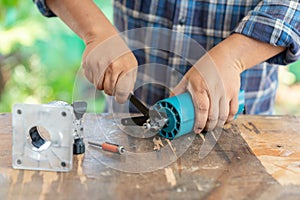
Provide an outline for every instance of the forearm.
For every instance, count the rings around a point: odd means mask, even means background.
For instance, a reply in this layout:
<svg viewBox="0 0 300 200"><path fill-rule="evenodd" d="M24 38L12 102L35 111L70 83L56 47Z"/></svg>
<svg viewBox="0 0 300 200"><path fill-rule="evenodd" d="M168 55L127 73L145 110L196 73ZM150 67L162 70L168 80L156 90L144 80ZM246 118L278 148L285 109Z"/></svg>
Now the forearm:
<svg viewBox="0 0 300 200"><path fill-rule="evenodd" d="M240 34L233 34L209 51L210 56L216 65L217 66L231 65L230 67L234 67L240 72L250 68L276 55L285 50L285 48L278 46L274 46Z"/></svg>
<svg viewBox="0 0 300 200"><path fill-rule="evenodd" d="M79 37L83 39L83 40L87 45L90 41L94 41L97 36L97 40L102 41L113 35L117 33L117 32L113 25L109 21L101 11L94 3L92 0L80 1L82 0L47 0L46 2L49 8L70 27Z"/></svg>

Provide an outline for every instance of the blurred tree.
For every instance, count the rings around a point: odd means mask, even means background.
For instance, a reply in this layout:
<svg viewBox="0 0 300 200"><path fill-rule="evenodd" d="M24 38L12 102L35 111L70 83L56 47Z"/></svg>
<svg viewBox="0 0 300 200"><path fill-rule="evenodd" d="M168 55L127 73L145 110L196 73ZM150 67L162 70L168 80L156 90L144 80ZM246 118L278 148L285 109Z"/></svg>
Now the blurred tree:
<svg viewBox="0 0 300 200"><path fill-rule="evenodd" d="M62 100L70 103L72 101L73 87L77 72L80 67L81 59L81 55L84 48L82 41L57 18L46 18L41 15L31 0L22 1L20 0L2 0L0 3L0 98L0 112L9 112L13 104L22 102L29 103L46 103L53 100ZM101 8L111 21L112 18L112 6L110 1L95 1ZM99 102L98 110L103 109L103 97L98 100Z"/></svg>
<svg viewBox="0 0 300 200"><path fill-rule="evenodd" d="M298 61L289 65L289 71L295 75L296 82L300 82L300 60L298 60Z"/></svg>
<svg viewBox="0 0 300 200"><path fill-rule="evenodd" d="M98 92L96 94L93 88L86 89L90 86L84 80L74 81L78 70L80 68L81 56L84 46L81 40L58 19L54 18L49 19L42 16L37 9L31 0L1 0L0 3L0 112L10 112L13 104L22 102L27 103L45 103L55 100L62 100L70 103L74 96L73 91L75 82L75 95L76 99L83 98L91 103L88 104L93 106L95 100L95 107L88 108L91 111L100 111L104 108L103 94ZM111 21L112 19L112 4L110 0L95 0L96 3ZM300 61L289 66L290 71L295 75L297 81L300 82ZM100 98L88 98L96 96Z"/></svg>

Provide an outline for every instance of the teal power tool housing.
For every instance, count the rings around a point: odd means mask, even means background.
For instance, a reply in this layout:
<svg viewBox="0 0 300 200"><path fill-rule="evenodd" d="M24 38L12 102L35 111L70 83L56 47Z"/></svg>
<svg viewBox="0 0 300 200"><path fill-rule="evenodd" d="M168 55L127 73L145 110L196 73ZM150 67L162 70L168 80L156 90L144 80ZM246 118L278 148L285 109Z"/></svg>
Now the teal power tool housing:
<svg viewBox="0 0 300 200"><path fill-rule="evenodd" d="M134 125L142 126L146 129L150 130L154 132L158 132L162 137L169 139L173 139L189 133L193 131L195 117L195 113L192 98L189 92L187 92L182 94L161 100L159 101L149 108L146 106L132 93L129 98L130 102L144 115L140 116L121 119L121 123L126 126L136 126ZM244 109L244 91L241 90L238 97L239 105L238 111L235 117L239 114L243 113Z"/></svg>
<svg viewBox="0 0 300 200"><path fill-rule="evenodd" d="M181 136L193 131L194 124L195 114L192 98L189 92L188 92L175 96L158 101L152 108L160 113L164 113L167 119L165 124L159 131L160 136L169 139L173 139ZM243 90L241 90L238 98L239 106L238 111L234 118L236 118L238 114L242 114L244 110L244 97L245 95Z"/></svg>

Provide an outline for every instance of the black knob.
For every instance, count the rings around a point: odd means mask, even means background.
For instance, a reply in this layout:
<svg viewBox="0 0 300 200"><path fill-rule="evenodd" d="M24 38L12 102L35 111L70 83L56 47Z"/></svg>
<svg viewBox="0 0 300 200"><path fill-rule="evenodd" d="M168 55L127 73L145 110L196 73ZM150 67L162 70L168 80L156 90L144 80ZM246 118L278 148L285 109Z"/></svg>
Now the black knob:
<svg viewBox="0 0 300 200"><path fill-rule="evenodd" d="M76 155L85 153L85 145L82 138L78 138L74 140L73 149L73 154Z"/></svg>

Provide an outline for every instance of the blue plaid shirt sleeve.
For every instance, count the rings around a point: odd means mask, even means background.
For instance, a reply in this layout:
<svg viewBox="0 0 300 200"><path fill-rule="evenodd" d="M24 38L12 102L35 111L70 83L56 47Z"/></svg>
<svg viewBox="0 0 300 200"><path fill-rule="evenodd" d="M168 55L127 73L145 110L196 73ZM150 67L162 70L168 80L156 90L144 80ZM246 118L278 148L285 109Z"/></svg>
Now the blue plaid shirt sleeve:
<svg viewBox="0 0 300 200"><path fill-rule="evenodd" d="M281 64L285 65L295 61L300 58L300 5L299 1L289 0L265 0L260 2L257 6L246 15L238 25L233 32L239 33L259 40L276 46L282 46L287 48L287 50L276 56L268 60L269 63Z"/></svg>
<svg viewBox="0 0 300 200"><path fill-rule="evenodd" d="M47 17L54 17L56 16L48 7L45 1L46 0L33 0L33 1L36 5L41 13L43 15Z"/></svg>

